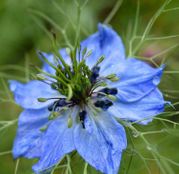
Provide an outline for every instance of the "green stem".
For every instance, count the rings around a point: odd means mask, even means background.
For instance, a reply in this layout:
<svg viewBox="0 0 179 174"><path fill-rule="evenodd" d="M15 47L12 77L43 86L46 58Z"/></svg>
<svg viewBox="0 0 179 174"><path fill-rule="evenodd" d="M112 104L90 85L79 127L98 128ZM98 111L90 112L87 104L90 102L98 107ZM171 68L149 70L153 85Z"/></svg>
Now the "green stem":
<svg viewBox="0 0 179 174"><path fill-rule="evenodd" d="M148 149L151 153L154 158L155 160L156 158L156 162L163 174L167 174L160 161L160 155L155 151L157 150L153 149L151 145L144 136L143 134L136 129L131 125L127 125L134 133L135 131L135 135L136 133L143 141L146 145Z"/></svg>
<svg viewBox="0 0 179 174"><path fill-rule="evenodd" d="M70 165L71 161L70 156L68 155L66 155L67 160L67 164L68 168L67 166L69 173L70 174L72 174L72 170Z"/></svg>
<svg viewBox="0 0 179 174"><path fill-rule="evenodd" d="M117 1L113 8L109 14L104 21L105 24L111 23L110 22L113 18L119 9L122 4L123 0L117 0Z"/></svg>
<svg viewBox="0 0 179 174"><path fill-rule="evenodd" d="M87 167L88 169L88 163L85 162L85 164L83 174L88 174Z"/></svg>
<svg viewBox="0 0 179 174"><path fill-rule="evenodd" d="M14 174L17 174L19 165L20 159L17 159L16 163L15 170Z"/></svg>

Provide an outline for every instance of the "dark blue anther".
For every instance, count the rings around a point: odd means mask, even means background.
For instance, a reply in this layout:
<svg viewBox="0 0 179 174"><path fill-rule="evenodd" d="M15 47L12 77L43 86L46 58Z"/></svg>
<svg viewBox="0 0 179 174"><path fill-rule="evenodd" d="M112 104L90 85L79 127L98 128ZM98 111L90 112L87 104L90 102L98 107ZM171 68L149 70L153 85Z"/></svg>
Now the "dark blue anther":
<svg viewBox="0 0 179 174"><path fill-rule="evenodd" d="M56 111L58 107L63 107L69 104L67 103L65 98L60 98L59 100L54 102L53 104L48 107L48 110L51 111Z"/></svg>
<svg viewBox="0 0 179 174"><path fill-rule="evenodd" d="M111 95L116 95L118 93L117 88L104 88L101 90L99 91L102 92L108 95L110 94Z"/></svg>
<svg viewBox="0 0 179 174"><path fill-rule="evenodd" d="M103 110L107 110L109 107L113 105L113 103L109 100L106 99L106 100L97 101L93 104L97 107L99 107L103 109Z"/></svg>
<svg viewBox="0 0 179 174"><path fill-rule="evenodd" d="M67 103L65 98L62 98L57 101L57 106L60 107L66 106L68 103Z"/></svg>
<svg viewBox="0 0 179 174"><path fill-rule="evenodd" d="M84 110L80 112L79 115L81 123L83 128L85 129L85 125L84 122L86 114L86 111Z"/></svg>
<svg viewBox="0 0 179 174"><path fill-rule="evenodd" d="M99 78L99 75L100 67L96 66L95 65L92 69L92 73L90 79L91 83L95 83L97 78L98 76Z"/></svg>
<svg viewBox="0 0 179 174"><path fill-rule="evenodd" d="M114 95L116 95L118 92L117 88L111 88L109 94Z"/></svg>
<svg viewBox="0 0 179 174"><path fill-rule="evenodd" d="M48 105L48 110L51 111L53 110L54 106L54 104L53 104L49 106Z"/></svg>

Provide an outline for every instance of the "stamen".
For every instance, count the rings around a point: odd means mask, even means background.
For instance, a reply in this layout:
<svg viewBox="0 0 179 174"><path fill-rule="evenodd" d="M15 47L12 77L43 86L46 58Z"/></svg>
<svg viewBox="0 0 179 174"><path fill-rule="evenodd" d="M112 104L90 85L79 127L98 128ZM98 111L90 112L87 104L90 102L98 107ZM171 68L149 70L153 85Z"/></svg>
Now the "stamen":
<svg viewBox="0 0 179 174"><path fill-rule="evenodd" d="M117 97L113 95L106 95L105 97L109 99L114 102L115 101L117 100Z"/></svg>
<svg viewBox="0 0 179 174"><path fill-rule="evenodd" d="M53 112L55 111L51 112L51 113L48 118L49 120L53 120L61 114L58 112Z"/></svg>
<svg viewBox="0 0 179 174"><path fill-rule="evenodd" d="M69 103L65 101L67 100L64 98L62 98L57 101L57 106L62 107L67 105Z"/></svg>
<svg viewBox="0 0 179 174"><path fill-rule="evenodd" d="M115 82L119 80L119 76L118 78L116 74L111 74L105 77L105 78L113 82Z"/></svg>
<svg viewBox="0 0 179 174"><path fill-rule="evenodd" d="M55 90L58 90L59 86L56 82L52 82L54 83L51 83L51 88Z"/></svg>
<svg viewBox="0 0 179 174"><path fill-rule="evenodd" d="M64 99L62 98L54 97L56 98L38 98L36 99L40 102L47 102L49 100L55 100Z"/></svg>
<svg viewBox="0 0 179 174"><path fill-rule="evenodd" d="M109 107L113 105L113 103L109 100L106 99L106 100L97 101L93 104L97 107L99 107L103 109L103 110L107 110Z"/></svg>
<svg viewBox="0 0 179 174"><path fill-rule="evenodd" d="M51 111L53 111L54 106L54 102L52 105L48 106L48 110Z"/></svg>
<svg viewBox="0 0 179 174"><path fill-rule="evenodd" d="M90 79L90 81L93 85L96 81L96 80L99 76L100 67L98 66L94 66L92 69L92 73Z"/></svg>
<svg viewBox="0 0 179 174"><path fill-rule="evenodd" d="M37 80L42 81L47 80L47 78L41 74L37 74L36 77Z"/></svg>
<svg viewBox="0 0 179 174"><path fill-rule="evenodd" d="M87 57L91 56L92 52L92 50L89 50L84 57L84 59L89 58Z"/></svg>
<svg viewBox="0 0 179 174"><path fill-rule="evenodd" d="M42 132L45 132L47 130L48 126L49 125L44 125L44 126L40 128L41 133Z"/></svg>
<svg viewBox="0 0 179 174"><path fill-rule="evenodd" d="M68 128L71 128L73 125L73 121L71 115L68 117Z"/></svg>
<svg viewBox="0 0 179 174"><path fill-rule="evenodd" d="M65 98L60 98L59 100L54 102L53 104L48 107L48 110L51 111L56 111L58 107L63 107L68 105L69 104L71 103L69 102L67 102Z"/></svg>
<svg viewBox="0 0 179 174"><path fill-rule="evenodd" d="M101 56L98 60L95 66L97 66L101 63L102 63L105 58L104 56Z"/></svg>
<svg viewBox="0 0 179 174"><path fill-rule="evenodd" d="M82 59L84 57L87 51L87 47L85 47L82 51Z"/></svg>
<svg viewBox="0 0 179 174"><path fill-rule="evenodd" d="M80 112L79 115L81 123L83 128L85 129L85 125L84 122L86 114L86 111L84 110Z"/></svg>
<svg viewBox="0 0 179 174"><path fill-rule="evenodd" d="M110 94L111 95L116 95L118 92L117 88L104 88L101 90L99 91L108 95Z"/></svg>

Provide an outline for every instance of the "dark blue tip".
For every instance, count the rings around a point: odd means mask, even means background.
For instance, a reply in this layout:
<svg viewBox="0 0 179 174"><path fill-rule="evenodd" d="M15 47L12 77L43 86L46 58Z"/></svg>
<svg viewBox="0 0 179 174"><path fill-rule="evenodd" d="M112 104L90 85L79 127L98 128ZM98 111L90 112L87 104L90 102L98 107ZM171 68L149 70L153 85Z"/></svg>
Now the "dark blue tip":
<svg viewBox="0 0 179 174"><path fill-rule="evenodd" d="M113 103L109 100L106 99L106 100L97 101L93 104L97 107L99 107L103 109L103 110L107 110L109 107L113 105Z"/></svg>
<svg viewBox="0 0 179 174"><path fill-rule="evenodd" d="M80 112L79 115L81 123L83 128L85 128L84 119L85 121L86 111L84 110Z"/></svg>
<svg viewBox="0 0 179 174"><path fill-rule="evenodd" d="M57 101L57 106L62 107L67 105L69 103L67 103L65 98L62 98Z"/></svg>
<svg viewBox="0 0 179 174"><path fill-rule="evenodd" d="M97 78L99 77L99 75L100 67L96 66L94 66L91 71L92 71L92 73L90 79L91 83L95 83Z"/></svg>
<svg viewBox="0 0 179 174"><path fill-rule="evenodd" d="M62 98L60 99L59 100L54 102L52 105L48 106L48 110L51 111L55 111L59 108L57 107L63 107L69 104L67 103L65 98Z"/></svg>
<svg viewBox="0 0 179 174"><path fill-rule="evenodd" d="M117 88L104 88L101 90L99 91L102 92L109 95L109 94L112 95L116 95L118 92Z"/></svg>

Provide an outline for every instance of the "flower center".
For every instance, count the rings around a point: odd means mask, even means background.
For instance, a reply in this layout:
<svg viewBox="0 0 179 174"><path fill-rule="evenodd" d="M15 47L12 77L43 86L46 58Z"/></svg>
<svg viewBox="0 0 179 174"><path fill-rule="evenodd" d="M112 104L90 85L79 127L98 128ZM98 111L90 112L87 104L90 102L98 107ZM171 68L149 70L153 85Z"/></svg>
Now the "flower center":
<svg viewBox="0 0 179 174"><path fill-rule="evenodd" d="M48 110L53 113L59 113L63 109L68 107L72 107L76 105L80 106L81 110L79 113L79 117L81 122L84 128L84 119L86 115L86 111L84 109L88 102L92 103L92 108L99 108L103 110L107 110L111 106L113 105L113 101L115 98L115 96L118 92L116 88L107 88L107 81L111 81L113 82L119 80L115 74L111 74L105 77L100 77L100 64L104 59L103 55L98 59L95 65L90 69L86 64L86 59L89 55L89 53L83 54L80 60L76 58L76 51L73 55L71 52L71 58L72 66L67 65L61 56L57 60L58 64L57 66L48 61L41 53L43 57L45 62L49 64L55 71L54 75L46 73L41 70L38 71L42 74L38 75L38 79L44 82L49 84L53 89L58 91L64 97L60 98L50 98L46 99L44 98L40 98L37 100L41 102L45 102L48 100L55 100L52 105L48 106ZM51 78L47 78L43 76L43 75L50 77Z"/></svg>

